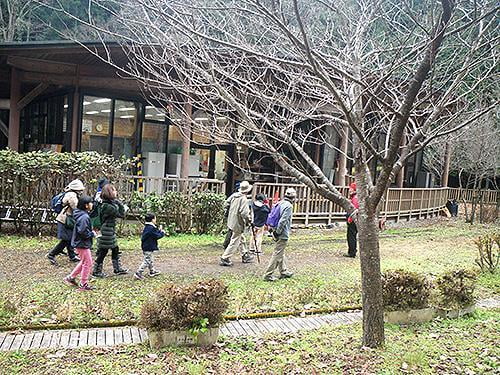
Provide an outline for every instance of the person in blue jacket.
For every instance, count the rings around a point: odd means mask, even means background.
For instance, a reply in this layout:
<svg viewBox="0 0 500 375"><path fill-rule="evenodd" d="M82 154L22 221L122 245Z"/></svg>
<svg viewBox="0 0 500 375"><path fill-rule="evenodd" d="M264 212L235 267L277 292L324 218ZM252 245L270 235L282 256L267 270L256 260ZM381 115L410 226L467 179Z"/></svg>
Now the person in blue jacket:
<svg viewBox="0 0 500 375"><path fill-rule="evenodd" d="M144 257L143 262L135 273L135 277L140 280L144 279L143 272L148 267L150 276L156 276L160 274L160 272L154 268L153 261L153 253L158 250L158 239L162 238L165 234L163 230L156 227L156 218L154 214L150 213L145 215L145 224L141 238L141 245Z"/></svg>

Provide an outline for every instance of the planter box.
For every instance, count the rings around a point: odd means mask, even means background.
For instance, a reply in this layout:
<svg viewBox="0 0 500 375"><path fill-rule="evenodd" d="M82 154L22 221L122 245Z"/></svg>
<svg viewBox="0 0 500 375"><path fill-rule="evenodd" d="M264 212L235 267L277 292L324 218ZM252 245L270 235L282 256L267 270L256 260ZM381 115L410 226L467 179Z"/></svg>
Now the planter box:
<svg viewBox="0 0 500 375"><path fill-rule="evenodd" d="M219 333L219 327L209 328L206 333L199 333L196 337L192 335L187 331L158 331L148 330L149 341L151 348L156 349L167 346L212 346L217 340Z"/></svg>
<svg viewBox="0 0 500 375"><path fill-rule="evenodd" d="M435 310L432 308L426 308L422 309L402 311L396 311L384 312L384 321L388 323L397 324L402 324L423 323L431 321L435 315Z"/></svg>
<svg viewBox="0 0 500 375"><path fill-rule="evenodd" d="M470 305L472 306L468 306L461 309L451 310L440 309L436 309L435 313L437 317L438 316L442 318L457 318L471 313L475 311L475 305Z"/></svg>

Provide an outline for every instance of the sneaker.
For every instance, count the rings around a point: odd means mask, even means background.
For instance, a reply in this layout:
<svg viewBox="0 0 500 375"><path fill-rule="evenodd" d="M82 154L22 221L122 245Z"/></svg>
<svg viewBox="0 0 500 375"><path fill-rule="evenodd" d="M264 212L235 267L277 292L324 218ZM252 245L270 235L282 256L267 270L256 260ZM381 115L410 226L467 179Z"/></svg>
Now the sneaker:
<svg viewBox="0 0 500 375"><path fill-rule="evenodd" d="M134 275L135 278L139 280L143 280L144 278L144 277L141 273L137 272L135 272Z"/></svg>
<svg viewBox="0 0 500 375"><path fill-rule="evenodd" d="M77 256L74 257L69 259L71 261L69 262L73 262L77 263L75 262L80 262L80 258Z"/></svg>
<svg viewBox="0 0 500 375"><path fill-rule="evenodd" d="M149 275L152 277L153 277L157 276L161 274L161 272L157 270L154 270L152 273L151 271Z"/></svg>
<svg viewBox="0 0 500 375"><path fill-rule="evenodd" d="M272 276L270 277L264 277L263 280L267 282L274 282L278 280L276 277Z"/></svg>
<svg viewBox="0 0 500 375"><path fill-rule="evenodd" d="M119 270L115 270L112 272L116 275L124 275L128 274L128 269L117 269Z"/></svg>
<svg viewBox="0 0 500 375"><path fill-rule="evenodd" d="M351 258L355 258L355 255L347 254L343 254L342 256L344 257Z"/></svg>
<svg viewBox="0 0 500 375"><path fill-rule="evenodd" d="M242 256L242 263L249 263L253 262L253 256L251 256L251 255L247 253Z"/></svg>
<svg viewBox="0 0 500 375"><path fill-rule="evenodd" d="M79 286L75 279L76 278L73 278L69 275L62 280L65 282L65 283L71 286L75 286L77 287Z"/></svg>
<svg viewBox="0 0 500 375"><path fill-rule="evenodd" d="M294 275L293 274L292 272L283 272L285 273L281 273L280 277L279 278L281 279L290 278Z"/></svg>
<svg viewBox="0 0 500 375"><path fill-rule="evenodd" d="M95 289L87 283L85 284L80 284L78 291L91 291Z"/></svg>
<svg viewBox="0 0 500 375"><path fill-rule="evenodd" d="M233 265L233 264L230 259L226 259L222 258L220 260L220 266L228 266L228 267Z"/></svg>
<svg viewBox="0 0 500 375"><path fill-rule="evenodd" d="M52 265L56 266L58 265L56 260L54 256L49 253L48 254L47 252L46 257Z"/></svg>

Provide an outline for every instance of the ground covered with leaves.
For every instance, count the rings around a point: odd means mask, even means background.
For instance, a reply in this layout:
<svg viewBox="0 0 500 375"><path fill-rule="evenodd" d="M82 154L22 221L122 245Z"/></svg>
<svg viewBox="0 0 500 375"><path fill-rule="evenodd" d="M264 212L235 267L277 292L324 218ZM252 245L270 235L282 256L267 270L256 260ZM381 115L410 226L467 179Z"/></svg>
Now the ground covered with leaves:
<svg viewBox="0 0 500 375"><path fill-rule="evenodd" d="M326 327L316 330L290 334L269 335L261 338L247 338L233 339L221 337L215 347L210 349L188 348L170 348L152 352L146 344L111 348L90 348L77 350L39 351L0 353L0 366L6 374L53 374L57 373L72 374L257 374L472 374L497 373L500 363L500 350L498 344L498 332L500 328L500 310L479 310L470 316L451 320L436 320L427 324L404 327L386 325L386 345L383 349L372 350L360 347L361 325Z"/></svg>
<svg viewBox="0 0 500 375"><path fill-rule="evenodd" d="M222 252L222 237L185 235L160 239L161 250L156 258L157 267L164 273L160 277L138 281L131 275L92 281L97 289L90 293L77 292L64 284L61 279L74 267L65 256L58 257L59 267L49 265L45 255L56 242L54 238L43 237L29 238L2 235L0 239L0 326L17 326L56 323L84 324L97 322L133 320L137 319L142 303L157 288L166 281L181 283L213 277L223 280L230 288L230 302L228 314L233 314L318 308L343 308L361 305L359 259L343 258L342 254L346 252L345 228L295 232L286 251L289 267L295 274L293 278L272 283L263 282L262 276L272 251L272 239L266 239L261 263L243 264L235 257L232 269L218 266L219 257ZM475 268L476 249L473 240L478 236L495 228L486 226L471 226L460 221L434 220L413 223L388 229L381 234L382 270L399 268L436 275L447 270L464 267ZM134 270L141 263L140 237L119 238L123 264ZM484 273L478 279L477 298L495 297L500 294L500 275ZM108 274L112 272L109 257L105 269Z"/></svg>

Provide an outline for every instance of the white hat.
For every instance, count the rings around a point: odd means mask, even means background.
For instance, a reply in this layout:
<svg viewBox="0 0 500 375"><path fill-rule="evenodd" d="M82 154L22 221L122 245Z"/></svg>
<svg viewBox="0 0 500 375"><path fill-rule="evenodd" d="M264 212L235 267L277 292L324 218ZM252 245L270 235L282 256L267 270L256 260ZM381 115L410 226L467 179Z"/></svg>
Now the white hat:
<svg viewBox="0 0 500 375"><path fill-rule="evenodd" d="M71 181L69 185L67 186L66 190L71 191L81 191L86 190L82 181L78 179L74 179L76 180Z"/></svg>
<svg viewBox="0 0 500 375"><path fill-rule="evenodd" d="M242 181L240 184L239 188L239 192L243 193L247 193L251 191L253 187L248 181Z"/></svg>
<svg viewBox="0 0 500 375"><path fill-rule="evenodd" d="M297 194L295 189L293 188L287 188L285 192L285 197L290 198L296 198Z"/></svg>

